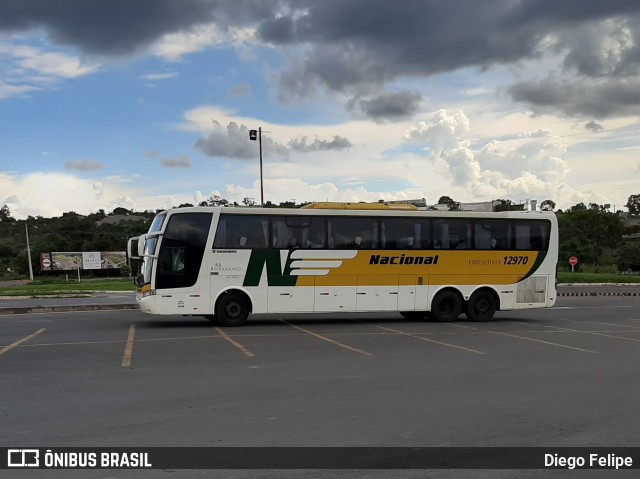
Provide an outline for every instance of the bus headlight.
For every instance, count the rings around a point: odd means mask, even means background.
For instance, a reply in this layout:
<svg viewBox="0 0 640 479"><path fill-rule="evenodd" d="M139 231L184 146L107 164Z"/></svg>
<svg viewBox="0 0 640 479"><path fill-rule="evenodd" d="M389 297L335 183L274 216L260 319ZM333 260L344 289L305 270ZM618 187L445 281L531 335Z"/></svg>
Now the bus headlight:
<svg viewBox="0 0 640 479"><path fill-rule="evenodd" d="M156 290L152 289L150 284L146 284L143 286L138 291L142 298L148 297L156 294Z"/></svg>

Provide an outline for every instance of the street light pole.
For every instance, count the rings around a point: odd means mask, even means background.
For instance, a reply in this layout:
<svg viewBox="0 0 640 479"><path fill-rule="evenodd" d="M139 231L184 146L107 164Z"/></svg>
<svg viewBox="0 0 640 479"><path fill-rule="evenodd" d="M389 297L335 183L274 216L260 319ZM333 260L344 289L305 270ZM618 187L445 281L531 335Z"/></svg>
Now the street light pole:
<svg viewBox="0 0 640 479"><path fill-rule="evenodd" d="M258 130L259 136L259 146L260 168L260 185L261 203L261 207L264 207L264 203L263 182L263 168L262 149L261 132L261 128L260 126Z"/></svg>
<svg viewBox="0 0 640 479"><path fill-rule="evenodd" d="M27 224L25 221L25 230L26 236L27 250L28 258L29 270L30 280L33 281L33 271L31 259L31 255L28 231Z"/></svg>
<svg viewBox="0 0 640 479"><path fill-rule="evenodd" d="M249 130L249 134L250 140L256 141L256 138L259 142L259 149L260 171L260 203L261 207L264 207L264 203L263 180L263 166L262 143L261 134L262 132L261 127L259 127L258 130Z"/></svg>

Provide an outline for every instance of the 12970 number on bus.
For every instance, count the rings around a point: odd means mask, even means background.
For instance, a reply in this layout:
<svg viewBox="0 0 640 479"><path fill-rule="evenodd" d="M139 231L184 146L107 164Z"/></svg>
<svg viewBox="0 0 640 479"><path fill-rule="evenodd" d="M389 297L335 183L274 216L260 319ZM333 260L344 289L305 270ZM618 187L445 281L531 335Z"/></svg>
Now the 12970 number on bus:
<svg viewBox="0 0 640 479"><path fill-rule="evenodd" d="M529 258L526 256L505 256L504 259L504 264L507 265L526 265L528 262Z"/></svg>

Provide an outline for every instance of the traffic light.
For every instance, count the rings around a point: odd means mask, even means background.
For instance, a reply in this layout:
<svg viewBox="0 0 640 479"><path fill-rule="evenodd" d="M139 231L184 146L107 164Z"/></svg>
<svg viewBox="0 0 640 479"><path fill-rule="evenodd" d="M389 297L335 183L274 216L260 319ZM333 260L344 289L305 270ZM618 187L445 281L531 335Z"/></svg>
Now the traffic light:
<svg viewBox="0 0 640 479"><path fill-rule="evenodd" d="M257 140L258 136L258 134L257 130L249 130L249 136L250 140L254 140L253 141Z"/></svg>

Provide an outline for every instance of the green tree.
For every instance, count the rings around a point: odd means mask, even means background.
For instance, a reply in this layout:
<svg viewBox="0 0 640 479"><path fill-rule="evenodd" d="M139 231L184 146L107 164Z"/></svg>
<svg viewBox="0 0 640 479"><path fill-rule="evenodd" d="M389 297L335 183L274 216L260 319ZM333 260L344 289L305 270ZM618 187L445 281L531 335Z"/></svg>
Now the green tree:
<svg viewBox="0 0 640 479"><path fill-rule="evenodd" d="M4 222L11 223L15 222L15 220L11 215L9 207L5 204L0 209L0 222Z"/></svg>
<svg viewBox="0 0 640 479"><path fill-rule="evenodd" d="M213 194L215 195L212 195L206 200L200 202L198 206L225 206L229 204L229 201L223 198L219 195L217 194Z"/></svg>
<svg viewBox="0 0 640 479"><path fill-rule="evenodd" d="M555 210L556 206L555 202L549 199L542 201L540 208L543 211L551 211Z"/></svg>
<svg viewBox="0 0 640 479"><path fill-rule="evenodd" d="M624 272L628 270L631 265L640 265L640 241L636 240L630 240L624 243L618 251L616 256L618 271Z"/></svg>
<svg viewBox="0 0 640 479"><path fill-rule="evenodd" d="M442 205L447 205L449 211L459 211L460 209L460 203L454 200L448 196L441 196L439 199L437 204Z"/></svg>
<svg viewBox="0 0 640 479"><path fill-rule="evenodd" d="M560 261L563 266L568 258L573 255L578 256L583 263L592 264L598 264L605 248L614 249L621 243L624 226L623 220L616 214L608 213L605 208L593 203L586 207L582 202L562 212L557 212L560 240Z"/></svg>
<svg viewBox="0 0 640 479"><path fill-rule="evenodd" d="M625 206L629 209L629 214L635 216L640 215L640 194L633 194L635 195L630 195L627 202Z"/></svg>
<svg viewBox="0 0 640 479"><path fill-rule="evenodd" d="M132 213L132 211L122 207L116 207L111 214L112 215L128 215Z"/></svg>

